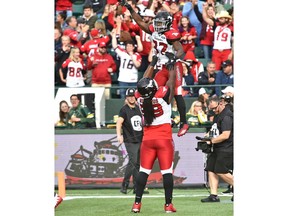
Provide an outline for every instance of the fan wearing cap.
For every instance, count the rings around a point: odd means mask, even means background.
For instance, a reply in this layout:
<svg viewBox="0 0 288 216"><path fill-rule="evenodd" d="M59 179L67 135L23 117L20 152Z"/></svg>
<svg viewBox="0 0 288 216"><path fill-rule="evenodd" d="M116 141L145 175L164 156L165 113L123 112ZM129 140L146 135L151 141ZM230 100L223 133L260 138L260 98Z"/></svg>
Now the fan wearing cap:
<svg viewBox="0 0 288 216"><path fill-rule="evenodd" d="M229 60L227 60L222 63L222 71L221 71L216 74L215 85L233 85L234 83L233 65L233 62ZM219 98L221 95L221 89L223 89L224 88L220 86L216 86L215 88L216 94Z"/></svg>
<svg viewBox="0 0 288 216"><path fill-rule="evenodd" d="M90 29L89 24L88 26L84 17L81 16L77 18L77 24L76 31L79 33L83 33L83 37L81 41L81 44L84 44L88 39L89 41L89 27Z"/></svg>
<svg viewBox="0 0 288 216"><path fill-rule="evenodd" d="M110 88L112 85L112 80L111 75L116 72L117 67L115 62L113 56L107 52L107 46L105 42L100 42L98 45L98 51L93 54L95 55L93 55L87 59L87 66L89 70L92 70L91 76L91 87L106 87L105 90L105 98L108 99L110 98Z"/></svg>
<svg viewBox="0 0 288 216"><path fill-rule="evenodd" d="M84 58L86 58L88 63L89 59L93 62L93 55L98 52L98 44L102 42L106 44L107 44L110 42L111 38L110 36L105 36L100 38L99 34L101 33L99 29L93 28L90 32L90 39L87 41L80 47L81 53L83 53ZM91 84L91 82L92 72L90 68L87 72L87 77L86 82L87 84ZM92 58L90 59L88 58Z"/></svg>
<svg viewBox="0 0 288 216"><path fill-rule="evenodd" d="M89 30L89 26L87 25L86 24L83 28L79 29L79 26L77 29L78 22L79 21L81 25L85 25L84 24L80 22L84 21L82 20L83 21L77 20L75 16L69 16L71 17L67 17L66 22L68 25L66 29L64 30L63 35L66 35L70 37L71 42L71 46L77 47L80 48L82 44L82 40L83 41L86 39L88 30Z"/></svg>
<svg viewBox="0 0 288 216"><path fill-rule="evenodd" d="M202 104L202 109L206 115L207 113L208 115L208 105L209 97L211 93L211 90L202 87L201 89L200 87L198 94L199 92L198 101L200 101Z"/></svg>
<svg viewBox="0 0 288 216"><path fill-rule="evenodd" d="M212 61L215 62L216 66L216 71L219 71L221 69L221 65L224 61L228 60L232 60L233 56L233 32L234 30L233 25L232 18L227 11L223 10L219 12L221 13L216 14L216 21L215 19L211 19L207 14L207 10L208 4L204 2L203 18L205 22L209 25L213 27L214 31L214 43L212 53Z"/></svg>
<svg viewBox="0 0 288 216"><path fill-rule="evenodd" d="M107 44L111 41L111 37L109 36L105 36L100 38L99 34L101 33L99 29L93 28L90 32L91 39L84 43L80 48L81 52L85 53L88 57L91 57L96 51L97 53L98 45L99 43L104 42L106 44Z"/></svg>
<svg viewBox="0 0 288 216"><path fill-rule="evenodd" d="M234 107L233 109L234 97L234 88L231 86L227 86L226 88L222 90L223 95L221 97L224 101L224 102L228 103L226 105L227 108L228 106L233 113Z"/></svg>
<svg viewBox="0 0 288 216"><path fill-rule="evenodd" d="M188 51L185 56L184 59L185 62L189 69L190 74L192 75L194 79L194 83L197 84L198 84L198 75L202 72L204 71L204 67L201 61L198 60L195 56L194 52L192 51Z"/></svg>
<svg viewBox="0 0 288 216"><path fill-rule="evenodd" d="M125 93L126 98L125 103L119 112L118 118L116 124L116 128L117 140L120 145L124 143L129 157L129 161L126 167L124 176L120 192L126 194L130 181L131 174L132 176L134 193L136 189L136 179L139 169L139 161L140 147L142 140L143 136L142 119L142 114L139 107L136 103L136 99L134 95L136 89L132 88L128 88Z"/></svg>

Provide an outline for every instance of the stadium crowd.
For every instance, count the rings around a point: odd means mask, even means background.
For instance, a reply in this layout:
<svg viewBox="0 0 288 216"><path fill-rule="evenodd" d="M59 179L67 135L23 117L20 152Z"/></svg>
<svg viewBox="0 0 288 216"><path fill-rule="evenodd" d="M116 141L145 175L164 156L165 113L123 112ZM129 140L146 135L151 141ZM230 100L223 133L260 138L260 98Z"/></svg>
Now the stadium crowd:
<svg viewBox="0 0 288 216"><path fill-rule="evenodd" d="M123 97L126 88L133 86L140 80L152 59L154 46L150 39L151 36L142 30L132 17L128 9L120 4L122 0L107 0L103 1L83 0L55 0L55 32L54 36L55 44L55 69L54 73L55 81L55 87L102 87L120 86L115 97ZM166 20L167 24L180 33L179 41L186 55L182 63L183 67L182 80L182 97L198 97L199 85L222 85L222 90L227 85L233 85L233 71L231 67L228 74L223 70L226 66L225 61L230 59L228 66L233 63L233 1L213 0L200 1L196 0L128 0L127 2L141 17L145 23L152 23L157 13L164 10L171 14L173 20ZM81 16L73 9L73 3L83 6ZM209 96L221 96L219 86L215 92ZM212 76L210 68L206 71L207 65L214 65ZM113 45L113 40L116 36L117 46ZM111 92L107 91L106 98L110 97ZM128 54L121 56L119 51ZM126 73L121 73L121 69L125 69ZM75 48L78 54L75 55ZM194 86L189 88L184 86Z"/></svg>

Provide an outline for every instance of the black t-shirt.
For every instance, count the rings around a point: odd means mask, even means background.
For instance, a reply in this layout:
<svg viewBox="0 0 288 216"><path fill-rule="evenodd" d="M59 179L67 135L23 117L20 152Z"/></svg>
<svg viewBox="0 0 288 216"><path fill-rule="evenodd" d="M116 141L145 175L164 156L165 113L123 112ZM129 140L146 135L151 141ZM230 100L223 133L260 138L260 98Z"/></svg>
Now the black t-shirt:
<svg viewBox="0 0 288 216"><path fill-rule="evenodd" d="M142 119L142 115L140 110L138 106L136 104L135 108L130 108L126 103L121 109L119 113L119 117L122 117L124 120L122 127L124 142L129 143L140 143L142 142L143 134Z"/></svg>
<svg viewBox="0 0 288 216"><path fill-rule="evenodd" d="M214 117L215 122L217 122L217 127L219 131L219 135L220 134L224 131L231 131L229 138L221 143L219 143L215 144L213 148L214 148L215 151L228 152L233 152L233 113L230 108L230 107L227 106L218 116Z"/></svg>

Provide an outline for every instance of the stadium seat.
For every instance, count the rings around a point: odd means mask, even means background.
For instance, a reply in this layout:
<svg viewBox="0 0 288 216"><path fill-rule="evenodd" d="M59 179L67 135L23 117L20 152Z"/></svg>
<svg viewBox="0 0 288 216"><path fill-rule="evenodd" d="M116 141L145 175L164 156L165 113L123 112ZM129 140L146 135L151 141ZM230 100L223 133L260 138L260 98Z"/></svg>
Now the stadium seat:
<svg viewBox="0 0 288 216"><path fill-rule="evenodd" d="M76 18L83 14L83 8L85 0L77 0L73 3L72 8L73 16L76 16Z"/></svg>
<svg viewBox="0 0 288 216"><path fill-rule="evenodd" d="M208 61L211 61L208 59L202 58L198 58L198 60L202 63L204 68L206 68Z"/></svg>
<svg viewBox="0 0 288 216"><path fill-rule="evenodd" d="M204 53L202 47L198 46L196 46L194 50L195 57L199 59L200 58L204 58Z"/></svg>

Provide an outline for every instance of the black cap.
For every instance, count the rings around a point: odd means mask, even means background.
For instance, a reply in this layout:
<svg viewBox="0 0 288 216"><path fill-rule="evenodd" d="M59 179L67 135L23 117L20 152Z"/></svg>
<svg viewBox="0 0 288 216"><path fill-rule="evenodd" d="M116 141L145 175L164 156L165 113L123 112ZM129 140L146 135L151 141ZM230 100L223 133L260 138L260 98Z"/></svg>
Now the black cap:
<svg viewBox="0 0 288 216"><path fill-rule="evenodd" d="M77 20L77 24L85 24L86 22L85 18L81 17L78 17Z"/></svg>
<svg viewBox="0 0 288 216"><path fill-rule="evenodd" d="M231 60L227 60L223 62L222 65L223 68L227 66L233 66L233 62Z"/></svg>
<svg viewBox="0 0 288 216"><path fill-rule="evenodd" d="M134 88L130 88L126 90L126 97L129 96L134 96L135 92L135 89Z"/></svg>

